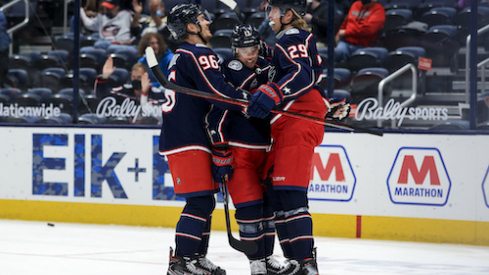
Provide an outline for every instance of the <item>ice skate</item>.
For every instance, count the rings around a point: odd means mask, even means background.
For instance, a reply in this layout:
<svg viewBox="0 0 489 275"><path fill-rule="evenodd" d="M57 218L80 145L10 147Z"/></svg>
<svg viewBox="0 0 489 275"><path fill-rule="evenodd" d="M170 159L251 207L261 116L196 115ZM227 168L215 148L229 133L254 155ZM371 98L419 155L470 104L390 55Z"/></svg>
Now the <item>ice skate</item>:
<svg viewBox="0 0 489 275"><path fill-rule="evenodd" d="M250 265L251 275L265 275L269 274L267 272L266 259L260 259L256 260L250 260Z"/></svg>
<svg viewBox="0 0 489 275"><path fill-rule="evenodd" d="M287 260L284 266L276 273L268 273L268 274L287 275L302 275L299 262L295 260Z"/></svg>
<svg viewBox="0 0 489 275"><path fill-rule="evenodd" d="M180 257L173 254L173 250L170 246L170 254L169 267L167 273L167 275L205 275L209 274L202 271L195 267L194 262L195 264L196 260L191 260L190 258L184 257Z"/></svg>
<svg viewBox="0 0 489 275"><path fill-rule="evenodd" d="M221 275L226 275L226 271L213 263L203 255L198 255L194 263L195 268L203 273L201 274Z"/></svg>
<svg viewBox="0 0 489 275"><path fill-rule="evenodd" d="M265 260L267 273L265 274L271 275L275 275L280 273L285 267L285 265L276 260L273 256L267 256Z"/></svg>

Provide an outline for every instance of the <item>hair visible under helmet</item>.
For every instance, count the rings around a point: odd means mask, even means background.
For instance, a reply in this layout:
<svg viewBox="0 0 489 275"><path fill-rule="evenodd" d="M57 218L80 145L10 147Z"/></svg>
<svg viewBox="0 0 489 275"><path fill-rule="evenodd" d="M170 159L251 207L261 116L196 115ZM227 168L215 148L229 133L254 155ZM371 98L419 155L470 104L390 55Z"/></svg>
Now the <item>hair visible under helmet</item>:
<svg viewBox="0 0 489 275"><path fill-rule="evenodd" d="M291 24L300 29L309 30L305 21L302 17L306 14L307 8L307 0L268 0L269 6L276 7L280 8L281 15L281 19L282 27L283 29L283 25L287 25ZM294 14L294 19L290 22L282 22L282 18L287 10L292 10Z"/></svg>
<svg viewBox="0 0 489 275"><path fill-rule="evenodd" d="M251 47L255 46L260 45L260 39L261 41L260 35L256 29L252 26L248 24L238 25L234 27L231 38L231 44L234 54L236 54L236 48L240 48Z"/></svg>
<svg viewBox="0 0 489 275"><path fill-rule="evenodd" d="M192 33L188 32L187 28L187 24L192 23L196 24L201 28L198 18L199 15L202 14L206 15L206 19L210 20L206 11L202 9L200 5L194 4L188 4L179 4L175 6L170 10L167 21L167 24L174 38L180 38L185 35L188 34L198 35L204 42L208 42L201 37L200 31L197 33Z"/></svg>

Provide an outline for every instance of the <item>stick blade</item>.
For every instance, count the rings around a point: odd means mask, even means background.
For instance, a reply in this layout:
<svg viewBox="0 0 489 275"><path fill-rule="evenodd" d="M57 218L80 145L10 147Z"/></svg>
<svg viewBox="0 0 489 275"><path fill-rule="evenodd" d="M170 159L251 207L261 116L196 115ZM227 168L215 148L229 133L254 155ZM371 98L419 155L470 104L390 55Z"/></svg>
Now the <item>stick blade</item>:
<svg viewBox="0 0 489 275"><path fill-rule="evenodd" d="M234 10L236 8L237 4L235 1L231 0L218 0L221 2L226 5L232 10Z"/></svg>

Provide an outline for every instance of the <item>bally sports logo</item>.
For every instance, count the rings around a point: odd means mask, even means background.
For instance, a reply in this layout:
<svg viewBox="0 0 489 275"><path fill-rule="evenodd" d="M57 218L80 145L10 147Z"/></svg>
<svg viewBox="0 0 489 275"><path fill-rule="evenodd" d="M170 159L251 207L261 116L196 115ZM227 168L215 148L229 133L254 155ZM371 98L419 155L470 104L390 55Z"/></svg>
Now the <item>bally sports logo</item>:
<svg viewBox="0 0 489 275"><path fill-rule="evenodd" d="M313 157L311 173L311 180L309 185L308 196L310 200L346 201L350 201L353 195L356 182L356 178L351 165L346 151L344 147L336 145L322 145L315 148L315 152Z"/></svg>
<svg viewBox="0 0 489 275"><path fill-rule="evenodd" d="M424 148L402 147L398 152L391 170L387 179L387 184L391 201L398 204L405 204L428 205L441 206L445 205L448 199L451 187L451 182L442 157L438 149L434 148Z"/></svg>

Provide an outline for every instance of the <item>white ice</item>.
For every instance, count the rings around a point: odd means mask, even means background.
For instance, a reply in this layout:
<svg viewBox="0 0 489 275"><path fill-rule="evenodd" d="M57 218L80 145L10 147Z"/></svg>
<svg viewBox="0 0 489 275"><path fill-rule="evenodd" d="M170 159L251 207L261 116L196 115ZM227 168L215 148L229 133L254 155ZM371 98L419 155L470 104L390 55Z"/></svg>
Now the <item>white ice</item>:
<svg viewBox="0 0 489 275"><path fill-rule="evenodd" d="M174 229L105 225L97 225L57 223L50 227L47 222L39 222L8 220L0 220L0 274L5 275L127 275L131 274L165 275L168 263L169 247L174 245ZM337 238L315 237L318 254L319 274L465 274L489 274L489 247L446 244L437 244ZM228 245L225 232L212 231L208 257L215 263L227 270L227 274L234 275L250 274L247 259ZM279 246L274 249L278 259L283 260Z"/></svg>

